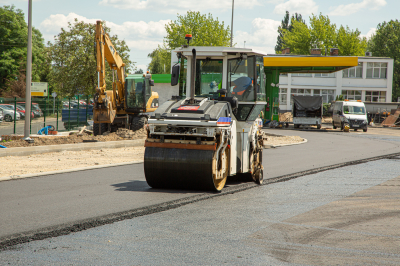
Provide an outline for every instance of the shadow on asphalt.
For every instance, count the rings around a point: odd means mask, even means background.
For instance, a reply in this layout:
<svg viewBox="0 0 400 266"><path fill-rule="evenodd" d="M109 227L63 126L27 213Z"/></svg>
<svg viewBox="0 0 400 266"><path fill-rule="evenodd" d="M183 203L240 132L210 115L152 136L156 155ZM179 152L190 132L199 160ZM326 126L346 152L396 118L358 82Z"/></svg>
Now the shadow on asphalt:
<svg viewBox="0 0 400 266"><path fill-rule="evenodd" d="M180 193L178 194L185 193L203 193L208 191L190 190L186 190L166 189L154 189L149 186L146 181L134 180L130 180L132 181L116 184L112 184L112 186L117 187L116 191L126 191L147 192L155 192L160 193L158 192L171 193Z"/></svg>
<svg viewBox="0 0 400 266"><path fill-rule="evenodd" d="M147 192L155 192L160 193L158 192L169 193L194 193L192 194L201 193L219 193L217 192L213 192L201 190L193 190L163 189L154 189L149 186L146 181L136 180L131 180L131 181L115 184L110 185L114 187L115 187L116 191ZM244 180L244 178L238 179L240 178L235 178L231 177L231 179L228 178L225 188L232 187L248 182L254 182L251 180Z"/></svg>

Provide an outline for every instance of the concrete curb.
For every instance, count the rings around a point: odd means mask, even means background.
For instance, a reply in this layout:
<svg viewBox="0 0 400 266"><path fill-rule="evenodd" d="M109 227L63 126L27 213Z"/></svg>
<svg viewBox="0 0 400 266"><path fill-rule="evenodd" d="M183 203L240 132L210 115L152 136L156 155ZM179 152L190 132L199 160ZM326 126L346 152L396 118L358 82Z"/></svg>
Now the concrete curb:
<svg viewBox="0 0 400 266"><path fill-rule="evenodd" d="M120 163L105 165L92 166L79 168L68 169L53 171L45 172L30 174L17 175L2 177L0 177L0 182L3 181L13 180L20 179L28 178L58 174L74 172L81 171L96 169L103 168L120 166L134 164L143 163L143 159L139 161L135 161Z"/></svg>
<svg viewBox="0 0 400 266"><path fill-rule="evenodd" d="M57 145L35 146L28 147L8 148L4 148L0 149L0 157L9 156L25 156L35 154L54 152L69 151L76 151L107 148L120 148L127 147L144 146L145 139L141 139L137 140L126 140L118 141L96 142L85 143L67 144Z"/></svg>

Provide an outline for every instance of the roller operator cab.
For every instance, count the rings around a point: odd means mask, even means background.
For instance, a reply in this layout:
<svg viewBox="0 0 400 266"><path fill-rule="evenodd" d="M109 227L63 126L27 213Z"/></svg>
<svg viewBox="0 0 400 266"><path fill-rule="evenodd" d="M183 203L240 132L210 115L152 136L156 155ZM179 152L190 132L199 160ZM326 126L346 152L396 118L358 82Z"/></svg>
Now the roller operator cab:
<svg viewBox="0 0 400 266"><path fill-rule="evenodd" d="M367 132L368 125L368 121L367 117L366 110L364 103L359 100L346 100L344 101L335 101L333 109L333 128L335 129L339 127L342 131L347 125L351 129L356 130L361 129L365 132Z"/></svg>
<svg viewBox="0 0 400 266"><path fill-rule="evenodd" d="M218 47L193 47L187 46L171 51L176 54L179 61L172 69L171 85L179 85L179 94L159 107L148 120L148 137L145 143L145 150L144 169L147 182L152 188L165 188L207 190L218 191L222 190L229 176L245 173L258 183L262 183L263 178L262 155L262 137L259 126L263 124L259 116L266 103L264 66L262 53L246 48Z"/></svg>

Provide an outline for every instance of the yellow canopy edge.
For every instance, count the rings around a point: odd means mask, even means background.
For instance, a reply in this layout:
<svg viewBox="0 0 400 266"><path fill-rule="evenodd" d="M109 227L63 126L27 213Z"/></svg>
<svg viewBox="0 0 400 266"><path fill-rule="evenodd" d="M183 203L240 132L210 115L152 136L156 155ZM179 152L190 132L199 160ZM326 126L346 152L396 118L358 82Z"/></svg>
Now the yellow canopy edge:
<svg viewBox="0 0 400 266"><path fill-rule="evenodd" d="M265 56L264 59L264 66L267 67L343 67L347 68L350 67L354 67L358 65L358 57L328 56L330 57L322 56L269 56Z"/></svg>

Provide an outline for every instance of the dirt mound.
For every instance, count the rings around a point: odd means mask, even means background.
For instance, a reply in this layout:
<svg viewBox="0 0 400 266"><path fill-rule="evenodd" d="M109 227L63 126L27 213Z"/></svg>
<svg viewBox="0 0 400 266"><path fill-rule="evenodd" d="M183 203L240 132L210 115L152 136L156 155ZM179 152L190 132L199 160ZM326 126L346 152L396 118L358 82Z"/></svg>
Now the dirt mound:
<svg viewBox="0 0 400 266"><path fill-rule="evenodd" d="M80 136L75 132L68 136L48 136L34 137L34 143L29 143L21 139L8 141L4 142L0 142L0 144L8 148L37 146L52 145L67 144L82 143L86 141L99 141L103 142L108 141L115 141L133 139L142 139L146 138L146 132L143 128L134 132L130 130L124 129L118 129L118 132L109 133L107 132L103 135L93 136L92 134L84 132Z"/></svg>

